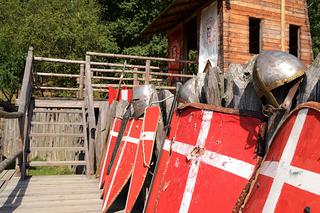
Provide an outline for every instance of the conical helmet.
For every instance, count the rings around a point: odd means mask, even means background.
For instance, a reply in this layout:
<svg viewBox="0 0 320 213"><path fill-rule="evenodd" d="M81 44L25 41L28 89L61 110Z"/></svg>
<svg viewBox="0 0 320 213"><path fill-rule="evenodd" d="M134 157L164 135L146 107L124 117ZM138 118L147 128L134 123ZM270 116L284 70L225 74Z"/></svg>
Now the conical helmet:
<svg viewBox="0 0 320 213"><path fill-rule="evenodd" d="M306 68L302 62L296 57L288 53L279 51L263 51L257 58L255 64L253 72L253 83L257 94L260 98L264 96L270 105L276 108L280 108L280 105L272 92L273 90L291 82L303 76L305 72Z"/></svg>
<svg viewBox="0 0 320 213"><path fill-rule="evenodd" d="M135 86L133 89L133 98L132 102L134 111L134 116L136 117L140 117L144 112L146 107L149 106L150 102L155 94L156 92L154 85L142 85L138 86Z"/></svg>

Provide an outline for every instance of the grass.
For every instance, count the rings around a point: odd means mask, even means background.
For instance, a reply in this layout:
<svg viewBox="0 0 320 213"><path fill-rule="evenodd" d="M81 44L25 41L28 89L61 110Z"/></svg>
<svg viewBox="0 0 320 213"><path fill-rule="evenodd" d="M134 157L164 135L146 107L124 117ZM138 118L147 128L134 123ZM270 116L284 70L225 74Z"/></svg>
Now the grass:
<svg viewBox="0 0 320 213"><path fill-rule="evenodd" d="M30 167L29 170L29 175L32 176L50 175L69 175L74 174L74 172L66 166L52 167L43 166L41 167Z"/></svg>
<svg viewBox="0 0 320 213"><path fill-rule="evenodd" d="M73 172L68 166L58 166L54 167L42 166L40 167L30 167L29 170L29 175L32 176L50 175L69 175L74 174L74 170ZM33 161L45 161L46 159L38 157L36 157L31 160Z"/></svg>

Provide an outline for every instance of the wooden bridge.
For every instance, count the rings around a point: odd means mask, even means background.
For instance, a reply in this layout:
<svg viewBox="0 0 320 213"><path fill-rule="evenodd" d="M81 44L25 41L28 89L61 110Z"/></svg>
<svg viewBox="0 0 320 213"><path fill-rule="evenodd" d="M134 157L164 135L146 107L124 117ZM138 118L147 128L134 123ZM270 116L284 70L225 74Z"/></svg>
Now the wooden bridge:
<svg viewBox="0 0 320 213"><path fill-rule="evenodd" d="M107 114L108 87L124 85L129 88L135 85L153 83L158 89L175 89L169 83L176 78L183 81L193 76L188 74L175 74L167 72L168 63L182 63L186 70L193 62L164 58L144 57L87 52L84 61L39 57L34 56L32 47L28 52L21 89L17 103L18 111L12 112L0 111L2 126L2 152L7 157L0 162L0 212L101 212L100 192L98 188L99 162L104 149L108 131L107 125L109 118ZM28 168L40 166L68 166L78 175L58 176L40 176L28 177ZM14 170L8 169L14 162L16 166Z"/></svg>

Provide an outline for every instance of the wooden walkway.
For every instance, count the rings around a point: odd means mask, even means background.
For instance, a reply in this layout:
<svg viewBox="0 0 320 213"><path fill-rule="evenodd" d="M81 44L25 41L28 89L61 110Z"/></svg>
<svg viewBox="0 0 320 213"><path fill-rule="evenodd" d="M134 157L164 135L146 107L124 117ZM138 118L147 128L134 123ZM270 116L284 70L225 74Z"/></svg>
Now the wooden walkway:
<svg viewBox="0 0 320 213"><path fill-rule="evenodd" d="M67 175L63 176L34 176L21 182L19 177L12 177L11 180L4 184L0 193L0 212L3 213L19 212L30 213L38 213L42 212L47 213L53 212L60 213L96 212L94 213L101 212L101 208L102 202L99 197L100 193L97 179L89 179L83 175Z"/></svg>

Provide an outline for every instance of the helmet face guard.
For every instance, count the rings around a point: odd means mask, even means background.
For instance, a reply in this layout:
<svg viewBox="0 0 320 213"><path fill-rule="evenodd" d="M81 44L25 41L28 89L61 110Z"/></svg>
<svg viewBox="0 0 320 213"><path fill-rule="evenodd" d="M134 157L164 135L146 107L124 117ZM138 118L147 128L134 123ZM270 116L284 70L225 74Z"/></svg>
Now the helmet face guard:
<svg viewBox="0 0 320 213"><path fill-rule="evenodd" d="M291 54L279 51L264 51L257 57L254 68L253 73L253 81L257 94L260 98L264 96L270 105L276 108L281 108L281 103L278 102L272 91L295 80L300 78L304 75L306 68L302 62L297 58Z"/></svg>
<svg viewBox="0 0 320 213"><path fill-rule="evenodd" d="M139 117L144 114L145 109L148 105L149 106L153 96L156 92L154 85L140 85L142 86L137 86L133 88L133 98L132 103L134 111L134 117L138 118Z"/></svg>

